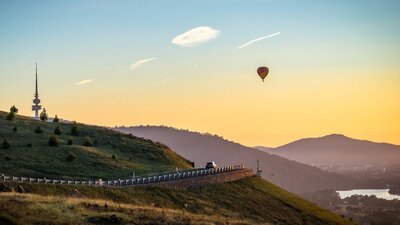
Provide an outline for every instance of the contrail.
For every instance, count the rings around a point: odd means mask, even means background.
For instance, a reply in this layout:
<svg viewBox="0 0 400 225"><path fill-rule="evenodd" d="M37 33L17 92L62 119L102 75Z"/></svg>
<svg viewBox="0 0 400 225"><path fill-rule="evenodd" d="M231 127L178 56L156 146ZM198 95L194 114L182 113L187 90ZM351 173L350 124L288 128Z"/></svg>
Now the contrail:
<svg viewBox="0 0 400 225"><path fill-rule="evenodd" d="M145 59L139 60L130 65L131 69L134 70L138 68L144 64L151 61L158 59L156 58L149 58Z"/></svg>
<svg viewBox="0 0 400 225"><path fill-rule="evenodd" d="M77 86L83 85L89 83L93 81L92 79L87 79L89 80L83 80L76 83L74 84Z"/></svg>
<svg viewBox="0 0 400 225"><path fill-rule="evenodd" d="M250 41L238 47L237 49L241 49L242 48L250 45L254 43L262 40L268 38L275 36L280 34L282 32L279 32L266 36L261 37Z"/></svg>

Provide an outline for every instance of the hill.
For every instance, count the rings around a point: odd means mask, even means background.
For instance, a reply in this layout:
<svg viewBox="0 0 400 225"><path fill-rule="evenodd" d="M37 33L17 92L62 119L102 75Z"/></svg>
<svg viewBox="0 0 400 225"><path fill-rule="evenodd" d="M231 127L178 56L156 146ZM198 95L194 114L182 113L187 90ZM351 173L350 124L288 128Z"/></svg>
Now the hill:
<svg viewBox="0 0 400 225"><path fill-rule="evenodd" d="M399 164L400 156L400 146L384 143L379 143L363 140L359 140L347 137L343 135L333 134L317 138L307 138L295 141L285 145L273 149L267 148L267 149L258 147L258 149L300 162L311 165L315 165L322 168L332 171L345 171L382 170L394 165Z"/></svg>
<svg viewBox="0 0 400 225"><path fill-rule="evenodd" d="M327 210L322 209L315 205L266 181L255 176L241 180L223 184L211 185L205 188L190 190L175 190L157 187L138 187L126 189L62 186L30 184L21 184L29 194L7 193L0 193L0 224L6 224L107 224L281 224L287 224L298 225L302 224L327 225L339 225L352 224L351 222ZM16 190L19 183L12 183ZM71 198L79 193L80 198L72 198Z"/></svg>
<svg viewBox="0 0 400 225"><path fill-rule="evenodd" d="M256 165L257 157L260 161L260 166L263 171L262 177L290 191L297 193L310 192L318 190L329 189L344 188L352 184L351 180L344 176L323 171L317 168L290 160L284 158L251 148L226 140L219 136L207 134L203 134L186 130L180 130L168 127L150 126L141 126L137 127L121 127L115 128L115 130L158 141L167 145L179 154L190 160L194 161L197 167L203 167L207 161L215 161L218 165L237 164L244 163L246 167L256 169Z"/></svg>
<svg viewBox="0 0 400 225"><path fill-rule="evenodd" d="M122 134L107 128L76 123L79 136L73 136L70 131L75 124L69 123L55 123L38 121L30 118L17 115L13 122L5 119L7 113L0 111L0 173L16 176L42 177L61 179L94 179L101 178L105 179L131 177L133 172L138 175L173 171L177 168L191 168L190 162L178 155L163 144L157 143L130 135ZM56 147L49 146L48 142L51 135L56 136L60 144ZM5 139L10 145L10 149L3 149L1 145ZM62 135L53 135L57 126L62 131ZM91 142L92 147L83 146L85 141ZM43 133L34 133L37 127L42 129ZM67 141L71 139L73 143L69 145ZM13 131L16 126L17 132Z"/></svg>

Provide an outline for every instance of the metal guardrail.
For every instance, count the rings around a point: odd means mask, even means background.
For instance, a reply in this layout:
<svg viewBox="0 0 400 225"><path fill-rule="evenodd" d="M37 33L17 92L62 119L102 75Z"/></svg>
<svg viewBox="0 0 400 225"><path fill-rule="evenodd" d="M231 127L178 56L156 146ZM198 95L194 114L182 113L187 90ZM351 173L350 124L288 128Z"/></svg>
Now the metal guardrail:
<svg viewBox="0 0 400 225"><path fill-rule="evenodd" d="M215 174L219 174L244 169L243 163L242 165L237 165L224 167L220 167L213 169L204 169L188 170L179 172L156 175L143 177L139 177L130 179L123 179L111 180L103 181L102 179L94 180L79 181L73 180L50 179L42 178L31 178L10 176L0 175L0 181L9 181L29 183L45 184L62 185L71 185L90 186L99 187L97 186L112 187L125 187L132 186L155 183L172 181L195 177L198 177Z"/></svg>

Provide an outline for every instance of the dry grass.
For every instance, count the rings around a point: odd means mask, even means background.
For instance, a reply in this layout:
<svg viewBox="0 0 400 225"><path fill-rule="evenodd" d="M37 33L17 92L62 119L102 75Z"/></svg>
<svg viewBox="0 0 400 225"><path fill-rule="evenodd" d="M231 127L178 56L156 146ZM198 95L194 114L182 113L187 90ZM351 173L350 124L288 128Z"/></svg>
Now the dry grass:
<svg viewBox="0 0 400 225"><path fill-rule="evenodd" d="M155 224L254 224L254 221L246 220L241 220L213 215L214 216L190 213L185 210L179 210L149 206L143 206L128 204L122 204L104 200L80 198L70 198L58 196L44 196L33 194L7 193L0 193L0 224L63 224ZM11 221L7 223L3 221L7 219Z"/></svg>

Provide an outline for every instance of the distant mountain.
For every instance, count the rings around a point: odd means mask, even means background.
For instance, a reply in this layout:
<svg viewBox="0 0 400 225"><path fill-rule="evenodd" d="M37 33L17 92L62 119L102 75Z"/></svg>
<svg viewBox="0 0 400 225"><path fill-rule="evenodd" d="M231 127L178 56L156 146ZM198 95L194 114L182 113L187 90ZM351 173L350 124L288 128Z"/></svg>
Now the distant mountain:
<svg viewBox="0 0 400 225"><path fill-rule="evenodd" d="M256 147L257 149L271 153L306 164L313 165L332 171L349 170L383 170L388 167L400 163L400 146L386 143L379 143L363 140L359 140L351 138L338 134L333 134L317 138L307 138L295 141L285 145L272 149L270 148Z"/></svg>
<svg viewBox="0 0 400 225"><path fill-rule="evenodd" d="M197 167L204 167L207 161L214 161L220 165L227 165L243 163L248 167L256 169L257 157L260 161L260 167L263 171L262 176L266 179L290 191L297 193L309 192L317 190L328 189L343 188L351 183L348 178L344 176L323 171L315 167L303 164L245 146L226 140L219 136L208 134L203 134L186 130L179 130L174 128L157 126L139 126L137 127L121 127L115 128L115 130L160 142L167 145L179 154L188 159L194 161Z"/></svg>

